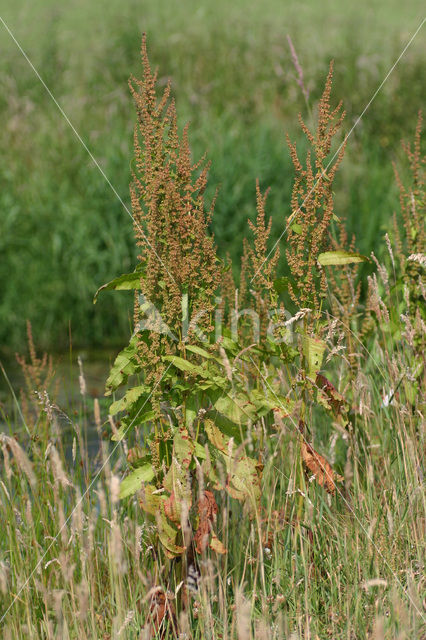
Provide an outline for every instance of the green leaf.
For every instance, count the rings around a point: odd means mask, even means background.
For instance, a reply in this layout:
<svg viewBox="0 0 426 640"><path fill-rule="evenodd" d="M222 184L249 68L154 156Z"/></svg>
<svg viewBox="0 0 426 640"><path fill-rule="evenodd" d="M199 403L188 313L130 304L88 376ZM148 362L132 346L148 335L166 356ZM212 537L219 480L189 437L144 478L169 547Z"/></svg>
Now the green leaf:
<svg viewBox="0 0 426 640"><path fill-rule="evenodd" d="M178 356L163 356L163 360L171 362L175 367L184 372L193 373L198 375L205 376L205 372L201 367L194 364L185 359Z"/></svg>
<svg viewBox="0 0 426 640"><path fill-rule="evenodd" d="M303 229L301 224L295 222L290 227L293 232L299 235L302 234Z"/></svg>
<svg viewBox="0 0 426 640"><path fill-rule="evenodd" d="M319 254L318 258L318 262L323 266L336 265L342 265L354 263L358 263L362 262L369 261L368 257L361 254L357 253L348 252L343 250L337 250L335 251L329 251Z"/></svg>
<svg viewBox="0 0 426 640"><path fill-rule="evenodd" d="M208 457L207 456L205 449L200 443L196 442L195 445L194 454L196 457L201 459L204 460Z"/></svg>
<svg viewBox="0 0 426 640"><path fill-rule="evenodd" d="M179 462L187 469L191 461L194 450L194 444L188 433L187 429L180 429L174 437L174 454Z"/></svg>
<svg viewBox="0 0 426 640"><path fill-rule="evenodd" d="M186 345L185 349L188 351L192 352L201 356L206 359L212 360L210 359L218 360L215 356L204 349L196 345Z"/></svg>
<svg viewBox="0 0 426 640"><path fill-rule="evenodd" d="M185 548L176 544L176 538L178 531L170 523L167 518L164 507L164 502L159 504L159 509L156 514L157 525L159 538L166 551L166 555L170 558L180 555L185 552Z"/></svg>
<svg viewBox="0 0 426 640"><path fill-rule="evenodd" d="M141 488L140 499L140 505L145 512L155 516L160 507L160 505L165 499L165 495L156 493L157 491L156 487L149 485L145 485Z"/></svg>
<svg viewBox="0 0 426 640"><path fill-rule="evenodd" d="M223 434L212 420L206 419L204 423L206 434L212 445L217 449L222 452L226 453L229 440L229 438Z"/></svg>
<svg viewBox="0 0 426 640"><path fill-rule="evenodd" d="M261 417L274 410L280 410L282 414L284 412L291 413L294 403L280 394L273 391L269 387L264 391L253 389L250 393L250 397L256 408L258 417Z"/></svg>
<svg viewBox="0 0 426 640"><path fill-rule="evenodd" d="M111 395L111 393L121 385L127 382L128 376L134 373L140 369L140 365L136 361L136 356L138 345L138 339L135 334L131 339L129 345L118 354L110 371L109 376L106 382L106 396Z"/></svg>
<svg viewBox="0 0 426 640"><path fill-rule="evenodd" d="M121 411L128 411L132 404L138 400L143 394L148 395L152 391L149 387L145 385L141 385L133 388L126 392L126 394L120 399L111 404L109 411L109 413L112 417Z"/></svg>
<svg viewBox="0 0 426 640"><path fill-rule="evenodd" d="M256 410L254 406L243 393L228 393L230 394L220 396L214 404L214 408L235 423L245 424L250 420L254 421L256 418Z"/></svg>
<svg viewBox="0 0 426 640"><path fill-rule="evenodd" d="M282 293L288 291L289 287L290 283L291 285L293 290L296 294L298 292L298 288L296 286L291 280L290 278L286 277L282 277L275 279L273 284L274 288L277 293Z"/></svg>
<svg viewBox="0 0 426 640"><path fill-rule="evenodd" d="M98 296L102 290L130 290L141 289L141 279L143 275L141 271L135 271L129 274L124 274L101 286L97 291L94 296L93 303L96 304Z"/></svg>
<svg viewBox="0 0 426 640"><path fill-rule="evenodd" d="M139 467L131 473L121 482L120 489L120 498L124 498L134 494L141 489L143 483L150 482L154 477L154 470L151 464L147 463L140 467Z"/></svg>
<svg viewBox="0 0 426 640"><path fill-rule="evenodd" d="M122 421L123 423L115 434L114 433L110 440L116 441L120 441L125 438L127 434L132 427L140 426L148 422L152 421L155 417L155 412L151 408L151 406L147 404L147 408L139 414L136 411L135 415L131 416L127 419Z"/></svg>
<svg viewBox="0 0 426 640"><path fill-rule="evenodd" d="M308 364L308 374L313 378L321 367L322 362L324 353L327 345L324 341L313 337L307 336L303 336L303 351Z"/></svg>
<svg viewBox="0 0 426 640"><path fill-rule="evenodd" d="M236 460L229 458L229 456L222 454L225 459L228 473L228 479L226 489L230 496L240 500L247 500L253 512L260 501L261 493L261 468L256 460L243 455L240 459Z"/></svg>

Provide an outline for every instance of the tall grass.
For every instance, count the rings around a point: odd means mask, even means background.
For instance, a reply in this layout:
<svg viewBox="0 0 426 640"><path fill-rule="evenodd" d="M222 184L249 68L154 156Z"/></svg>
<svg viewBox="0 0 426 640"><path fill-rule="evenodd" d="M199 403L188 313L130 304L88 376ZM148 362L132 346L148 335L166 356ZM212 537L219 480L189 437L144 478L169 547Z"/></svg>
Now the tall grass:
<svg viewBox="0 0 426 640"><path fill-rule="evenodd" d="M386 407L381 392L395 387L394 371L386 366L387 352L378 365L366 355L362 360L372 373L360 375L355 400L364 406L354 428L365 437L361 448L348 454L348 436L337 431L316 444L345 476L345 489L331 500L319 485L310 484L303 498L305 513L302 536L293 525L297 492L294 434L290 425L269 438L264 472L261 523L257 526L245 519L237 505L229 513L226 501L219 504L219 534L229 548L226 558L219 563L212 552L205 560L206 579L188 611L180 619L181 632L192 638L260 638L387 638L412 639L422 637L424 608L424 498L421 473L423 442L404 406L396 398ZM52 430L48 444L2 439L0 561L1 628L4 639L33 638L137 638L149 619L150 589L158 584L173 592L178 585L169 582L169 574L157 561L154 549L155 537L152 526L141 513L135 500L117 502L118 480L127 464L124 443L106 463L112 446L100 438L96 455L85 448L85 434L96 416L68 416L75 433L65 452L54 422L66 419L53 409L48 420ZM101 413L101 430L107 425L106 412Z"/></svg>
<svg viewBox="0 0 426 640"><path fill-rule="evenodd" d="M330 58L335 57L335 91L344 98L351 124L359 115L421 19L420 2L411 2L408 7L379 0L372 7L367 1L345 10L334 3L280 3L270 0L259 7L242 1L201 6L191 0L180 2L171 15L169 3L101 2L91 6L74 1L61 8L46 0L39 0L24 12L11 5L2 9L4 18L127 205L131 140L130 101L127 91L127 76L136 70L140 32L149 32L153 61L173 78L181 123L189 119L193 122L192 148L196 157L206 148L213 162L209 195L220 185L214 229L222 253L238 259L247 218L255 216L253 201L255 178L272 187L269 202L274 215L274 238L281 233L280 221L291 191L290 160L285 148L285 132L296 138L296 114L307 109L296 79L286 35L290 34L302 63L312 108L320 93L321 81ZM126 271L135 258L127 216L2 25L0 38L3 54L0 66L2 131L1 136L1 264L0 341L5 349L17 350L25 334L25 320L29 317L44 346L66 346L70 323L74 342L87 346L121 342L129 325L121 303L110 297L99 303L102 312L95 314L90 299L99 281L107 281L115 272ZM340 179L337 213L348 221L349 231L356 231L360 250L369 253L397 203L390 165L383 160L395 150L421 103L421 35L413 43L352 136Z"/></svg>

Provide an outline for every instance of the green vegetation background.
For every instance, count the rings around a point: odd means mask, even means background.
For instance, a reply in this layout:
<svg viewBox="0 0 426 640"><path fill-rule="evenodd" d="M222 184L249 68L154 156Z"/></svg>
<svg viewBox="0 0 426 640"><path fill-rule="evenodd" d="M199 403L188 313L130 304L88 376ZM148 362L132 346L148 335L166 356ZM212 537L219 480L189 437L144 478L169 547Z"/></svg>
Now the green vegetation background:
<svg viewBox="0 0 426 640"><path fill-rule="evenodd" d="M32 3L2 2L0 13L127 206L132 155L132 133L135 116L126 81L131 73L140 74L139 55L141 32L147 31L150 56L164 82L171 77L181 124L191 120L191 143L195 158L207 150L211 161L210 192L220 185L213 228L221 254L230 253L237 269L248 218L255 215L255 178L260 177L262 187L272 186L267 210L274 218L273 236L278 239L289 211L292 172L284 134L300 139L296 115L300 110L309 123L309 114L292 65L286 34L290 34L304 71L312 108L321 91L331 57L335 60L334 98L342 98L347 111L346 132L350 129L422 20L421 1L360 0L356 3L330 1L286 2L275 0L227 2L102 0L92 3L74 0L61 4L48 0L36 0ZM128 336L131 296L104 295L95 308L91 298L99 285L132 268L134 257L131 220L6 31L0 23L0 145L0 348L11 353L23 344L26 318L31 320L37 343L51 349L65 347L70 326L74 344L97 347L120 343ZM398 201L390 162L398 156L401 137L412 137L424 85L422 81L425 37L422 29L351 136L346 156L336 187L336 211L356 235L358 249L367 253L378 247Z"/></svg>

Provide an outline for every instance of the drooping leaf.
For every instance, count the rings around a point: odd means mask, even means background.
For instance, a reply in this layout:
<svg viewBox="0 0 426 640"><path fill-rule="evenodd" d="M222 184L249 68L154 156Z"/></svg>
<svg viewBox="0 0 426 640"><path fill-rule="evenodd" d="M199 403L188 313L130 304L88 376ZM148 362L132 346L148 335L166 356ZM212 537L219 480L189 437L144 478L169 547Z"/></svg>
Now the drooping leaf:
<svg viewBox="0 0 426 640"><path fill-rule="evenodd" d="M208 438L214 447L220 451L227 452L227 446L229 438L223 434L212 420L206 419L204 423L206 434Z"/></svg>
<svg viewBox="0 0 426 640"><path fill-rule="evenodd" d="M120 498L124 498L135 493L141 489L143 483L149 483L154 477L154 469L150 463L146 463L133 471L120 483Z"/></svg>
<svg viewBox="0 0 426 640"><path fill-rule="evenodd" d="M308 336L303 336L303 352L308 364L308 370L309 376L314 377L321 366L325 350L327 345L323 340Z"/></svg>
<svg viewBox="0 0 426 640"><path fill-rule="evenodd" d="M210 491L206 490L197 502L198 526L194 536L194 540L196 547L197 553L203 553L208 545L211 531L217 515L218 509L213 493Z"/></svg>
<svg viewBox="0 0 426 640"><path fill-rule="evenodd" d="M275 393L269 384L265 390L253 389L250 393L250 397L256 408L257 416L261 417L272 411L279 411L282 417L285 415L290 415L294 403L280 394L279 392Z"/></svg>
<svg viewBox="0 0 426 640"><path fill-rule="evenodd" d="M321 253L318 257L318 261L322 266L341 265L364 262L369 261L368 257L358 253L343 251L345 250L337 250L335 251L329 251Z"/></svg>
<svg viewBox="0 0 426 640"><path fill-rule="evenodd" d="M151 462L150 458L150 454L148 450L144 448L139 445L136 445L129 450L126 457L128 462L131 467L135 468L139 467L148 462Z"/></svg>
<svg viewBox="0 0 426 640"><path fill-rule="evenodd" d="M199 366L194 364L187 360L178 356L163 356L163 360L166 361L171 362L173 366L184 372L192 373L203 376L205 375L205 371Z"/></svg>
<svg viewBox="0 0 426 640"><path fill-rule="evenodd" d="M246 500L251 511L254 511L259 503L261 495L261 469L257 461L244 455L237 460L223 454L225 459L228 475L226 489L230 496L240 500Z"/></svg>
<svg viewBox="0 0 426 640"><path fill-rule="evenodd" d="M256 417L256 409L253 403L252 404L245 394L236 392L229 392L228 394L220 396L214 404L214 408L219 412L224 415L232 421L238 424L247 424L248 421L254 421Z"/></svg>
<svg viewBox="0 0 426 640"><path fill-rule="evenodd" d="M301 444L301 453L303 462L307 471L311 473L318 483L326 489L328 493L335 494L335 481L341 482L345 479L334 472L330 464L323 456L316 452L310 444L306 440L304 436L304 424L302 420L299 424L299 429L302 433Z"/></svg>
<svg viewBox="0 0 426 640"><path fill-rule="evenodd" d="M151 391L150 387L144 385L140 385L135 387L126 392L126 393L121 399L116 401L112 403L109 409L109 415L113 416L122 411L128 411L130 406L139 399L140 396L144 394L149 395Z"/></svg>
<svg viewBox="0 0 426 640"><path fill-rule="evenodd" d="M323 394L328 405L333 411L337 416L346 410L345 401L343 397L337 390L333 385L325 376L321 374L317 374L315 383L319 390L319 393Z"/></svg>
<svg viewBox="0 0 426 640"><path fill-rule="evenodd" d="M135 414L127 417L123 419L120 427L117 432L112 435L111 440L116 441L121 441L130 433L131 429L144 424L151 421L155 418L155 412L151 409L151 405L147 402L145 407L142 406L140 410L135 412Z"/></svg>
<svg viewBox="0 0 426 640"><path fill-rule="evenodd" d="M138 346L138 340L135 334L131 339L129 345L118 354L110 371L109 377L106 382L106 396L111 395L111 393L121 385L127 382L128 376L133 374L140 370L140 366L136 358Z"/></svg>
<svg viewBox="0 0 426 640"><path fill-rule="evenodd" d="M176 500L176 496L173 491L168 498L164 502L164 507L165 513L168 519L175 523L179 525L181 521L182 505L180 501Z"/></svg>
<svg viewBox="0 0 426 640"><path fill-rule="evenodd" d="M185 348L186 350L201 356L206 359L209 360L214 360L219 361L219 359L214 356L215 355L196 345L187 344Z"/></svg>
<svg viewBox="0 0 426 640"><path fill-rule="evenodd" d="M170 466L164 477L163 485L170 494L174 496L175 505L169 504L170 510L177 519L176 521L179 525L182 509L185 505L188 510L192 503L192 496L191 487L189 481L189 474L188 469L191 462L195 446L186 429L181 429L175 434L173 442L173 454Z"/></svg>
<svg viewBox="0 0 426 640"><path fill-rule="evenodd" d="M141 278L143 277L143 273L140 271L135 271L129 274L124 274L101 286L97 291L94 296L93 303L96 304L99 295L101 291L106 290L137 290L141 288Z"/></svg>
<svg viewBox="0 0 426 640"><path fill-rule="evenodd" d="M223 543L221 542L213 530L212 529L211 534L210 548L217 553L223 555L227 553L227 550Z"/></svg>
<svg viewBox="0 0 426 640"><path fill-rule="evenodd" d="M187 469L188 469L190 463L195 449L194 443L192 439L189 435L187 429L180 429L174 437L174 454L178 461Z"/></svg>
<svg viewBox="0 0 426 640"><path fill-rule="evenodd" d="M165 501L166 497L162 494L159 494L154 486L145 484L142 488L139 501L141 507L145 512L155 516L155 515L160 508L160 504Z"/></svg>
<svg viewBox="0 0 426 640"><path fill-rule="evenodd" d="M178 531L176 528L171 525L166 515L164 505L164 501L159 503L159 507L155 515L156 519L159 538L165 549L166 555L170 558L178 556L184 553L185 547L176 544L176 539Z"/></svg>

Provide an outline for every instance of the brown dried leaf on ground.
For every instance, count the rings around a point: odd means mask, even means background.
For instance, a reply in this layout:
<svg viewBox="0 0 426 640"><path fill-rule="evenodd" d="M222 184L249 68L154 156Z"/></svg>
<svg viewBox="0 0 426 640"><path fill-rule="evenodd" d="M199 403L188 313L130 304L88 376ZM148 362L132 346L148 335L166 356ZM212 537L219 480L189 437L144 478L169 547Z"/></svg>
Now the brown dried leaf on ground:
<svg viewBox="0 0 426 640"><path fill-rule="evenodd" d="M177 638L178 634L177 621L175 608L172 600L172 596L165 593L161 587L154 587L150 593L150 605L148 623L147 625L150 631L150 638L155 639Z"/></svg>

